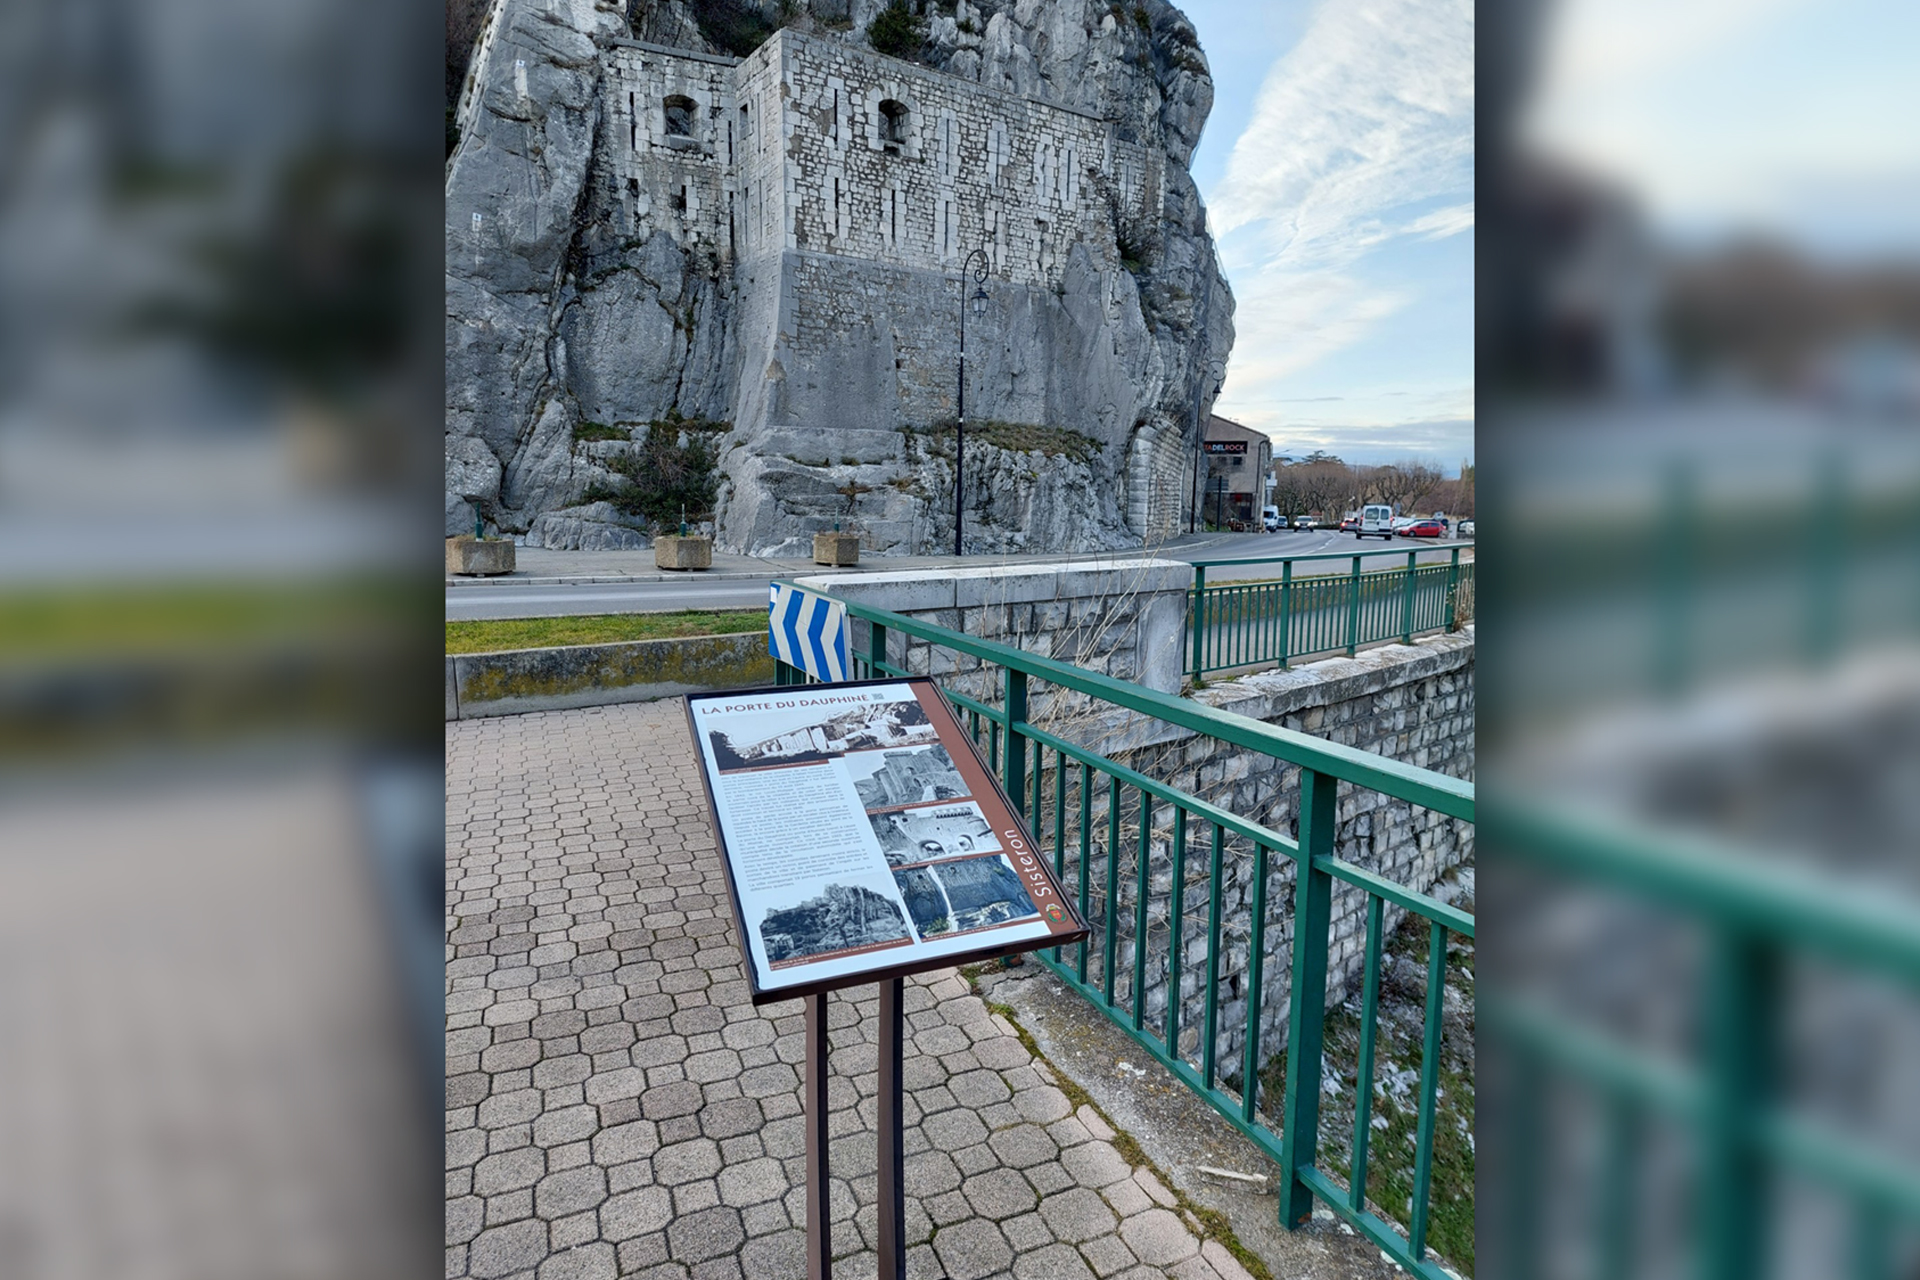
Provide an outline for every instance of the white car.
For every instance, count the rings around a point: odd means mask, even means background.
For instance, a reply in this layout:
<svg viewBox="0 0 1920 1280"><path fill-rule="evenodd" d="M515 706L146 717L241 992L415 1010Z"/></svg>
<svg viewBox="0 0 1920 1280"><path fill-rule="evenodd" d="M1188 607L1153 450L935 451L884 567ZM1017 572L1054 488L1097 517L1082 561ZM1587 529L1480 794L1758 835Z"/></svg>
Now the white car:
<svg viewBox="0 0 1920 1280"><path fill-rule="evenodd" d="M1394 522L1391 507L1383 504L1369 504L1363 506L1358 527L1354 531L1356 539L1372 536L1378 536L1390 540L1393 535Z"/></svg>
<svg viewBox="0 0 1920 1280"><path fill-rule="evenodd" d="M1471 518L1459 521L1456 527L1457 536L1461 538L1473 538L1475 525Z"/></svg>

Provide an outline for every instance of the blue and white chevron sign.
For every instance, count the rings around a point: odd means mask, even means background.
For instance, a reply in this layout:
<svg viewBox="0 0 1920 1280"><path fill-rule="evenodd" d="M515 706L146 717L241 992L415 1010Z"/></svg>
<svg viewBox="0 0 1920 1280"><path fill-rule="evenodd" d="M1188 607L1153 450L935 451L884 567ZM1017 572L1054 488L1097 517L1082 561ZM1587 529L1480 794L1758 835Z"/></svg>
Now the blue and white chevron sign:
<svg viewBox="0 0 1920 1280"><path fill-rule="evenodd" d="M838 682L850 679L849 632L844 603L776 582L771 588L769 618L769 648L774 658L804 670L820 681Z"/></svg>

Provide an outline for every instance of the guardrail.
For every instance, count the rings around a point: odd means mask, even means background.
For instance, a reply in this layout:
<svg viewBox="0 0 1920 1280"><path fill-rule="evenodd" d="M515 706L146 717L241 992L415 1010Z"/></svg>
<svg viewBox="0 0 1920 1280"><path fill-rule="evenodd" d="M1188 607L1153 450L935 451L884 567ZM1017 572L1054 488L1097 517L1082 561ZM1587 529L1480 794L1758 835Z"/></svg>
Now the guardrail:
<svg viewBox="0 0 1920 1280"><path fill-rule="evenodd" d="M1360 645L1397 638L1406 644L1422 632L1456 629L1462 590L1471 591L1474 565L1459 556L1472 542L1448 545L1448 564L1419 566L1417 557L1435 548L1396 549L1281 557L1245 557L1196 560L1194 584L1189 595L1190 624L1184 669L1197 679L1210 672L1275 662L1284 669L1292 659L1342 650L1351 657ZM1207 584L1208 568L1278 563L1282 575L1277 579ZM1352 565L1348 574L1295 574L1296 563L1346 560ZM1405 564L1397 569L1362 573L1362 560L1383 556L1405 557Z"/></svg>
<svg viewBox="0 0 1920 1280"><path fill-rule="evenodd" d="M1340 859L1335 844L1336 792L1343 782L1472 823L1475 813L1473 784L1158 692L850 600L845 611L867 624L866 648L853 647L856 677L914 674L888 656L894 633L920 639L958 659L927 663L936 671L979 664L942 680L1004 785L1096 933L1075 948L1036 953L1041 963L1089 1000L1147 1053L1282 1167L1280 1217L1290 1229L1307 1223L1318 1198L1401 1266L1428 1280L1443 1280L1447 1273L1428 1254L1447 936L1474 937L1473 916ZM1367 1209L1369 1114L1366 1100L1356 1110L1349 1178L1344 1187L1319 1168L1325 1002L1336 882L1365 894L1367 929L1362 970L1360 1098L1371 1100L1385 906L1390 903L1427 921L1429 962L1407 1232ZM1297 839L1158 781L1034 722L1035 710L1054 695L1137 714L1300 767ZM1287 1068L1277 1130L1262 1111L1260 1026L1270 913L1268 887L1275 857L1292 864L1294 873ZM1233 1067L1217 1060L1222 957L1242 925L1247 938L1245 1036L1236 1091L1223 1078ZM1180 987L1189 925L1205 930L1203 1027L1195 1047L1182 1051ZM1230 844L1252 864L1246 920L1226 920L1223 873ZM1157 832L1167 832L1170 869L1161 918L1151 865ZM1149 1022L1146 999L1151 980L1166 982L1165 1017ZM1130 967L1119 964L1119 926L1130 907L1134 945ZM1149 972L1149 934L1159 917L1168 947ZM955 689L963 681L995 683L999 704ZM1123 833L1133 834L1132 876L1122 875ZM805 673L780 663L780 683L804 683ZM1189 870L1204 864L1204 877L1188 884Z"/></svg>
<svg viewBox="0 0 1920 1280"><path fill-rule="evenodd" d="M1795 1108L1788 1096L1788 995L1797 983L1805 1001L1809 962L1831 974L1868 978L1920 996L1920 915L1897 896L1852 893L1809 871L1758 861L1699 840L1636 829L1596 817L1508 801L1486 829L1486 859L1504 867L1548 872L1556 884L1590 887L1683 924L1701 942L1697 1047L1691 1055L1656 1050L1567 1012L1560 1000L1496 995L1482 1002L1479 1025L1489 1052L1506 1057L1500 1130L1510 1148L1494 1204L1481 1210L1505 1228L1498 1276L1529 1277L1547 1273L1539 1234L1542 1155L1553 1137L1541 1104L1549 1083L1573 1083L1599 1099L1599 1158L1591 1226L1598 1275L1628 1275L1637 1256L1635 1188L1644 1185L1650 1136L1682 1134L1697 1178L1692 1193L1666 1192L1665 1199L1691 1201L1699 1218L1694 1274L1712 1280L1743 1280L1775 1272L1783 1250L1769 1231L1781 1218L1772 1188L1791 1185L1798 1206L1816 1189L1835 1194L1850 1214L1847 1258L1799 1258L1795 1274L1852 1275L1864 1280L1894 1280L1894 1229L1920 1229L1920 1159L1879 1142L1889 1133L1848 1134Z"/></svg>

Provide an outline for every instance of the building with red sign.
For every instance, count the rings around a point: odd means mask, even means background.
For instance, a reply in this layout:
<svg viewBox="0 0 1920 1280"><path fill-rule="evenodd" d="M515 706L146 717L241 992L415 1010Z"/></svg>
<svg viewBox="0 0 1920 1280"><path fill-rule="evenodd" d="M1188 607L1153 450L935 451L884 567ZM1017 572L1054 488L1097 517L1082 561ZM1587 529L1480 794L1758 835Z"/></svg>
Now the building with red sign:
<svg viewBox="0 0 1920 1280"><path fill-rule="evenodd" d="M1257 528L1265 495L1265 484L1272 467L1272 442L1266 434L1213 414L1209 418L1203 444L1207 465L1201 508L1203 519L1216 526L1237 522Z"/></svg>

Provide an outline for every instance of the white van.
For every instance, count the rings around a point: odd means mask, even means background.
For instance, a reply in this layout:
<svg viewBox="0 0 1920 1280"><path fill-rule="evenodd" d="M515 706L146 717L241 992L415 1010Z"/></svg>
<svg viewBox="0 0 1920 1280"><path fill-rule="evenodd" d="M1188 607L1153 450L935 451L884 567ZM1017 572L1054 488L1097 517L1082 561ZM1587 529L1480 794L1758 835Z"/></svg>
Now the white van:
<svg viewBox="0 0 1920 1280"><path fill-rule="evenodd" d="M1393 525L1394 521L1391 506L1370 504L1363 507L1359 526L1354 530L1356 538L1376 535L1389 540L1393 537Z"/></svg>
<svg viewBox="0 0 1920 1280"><path fill-rule="evenodd" d="M1277 531L1283 526L1278 506L1265 506L1262 510L1262 526L1267 533Z"/></svg>

